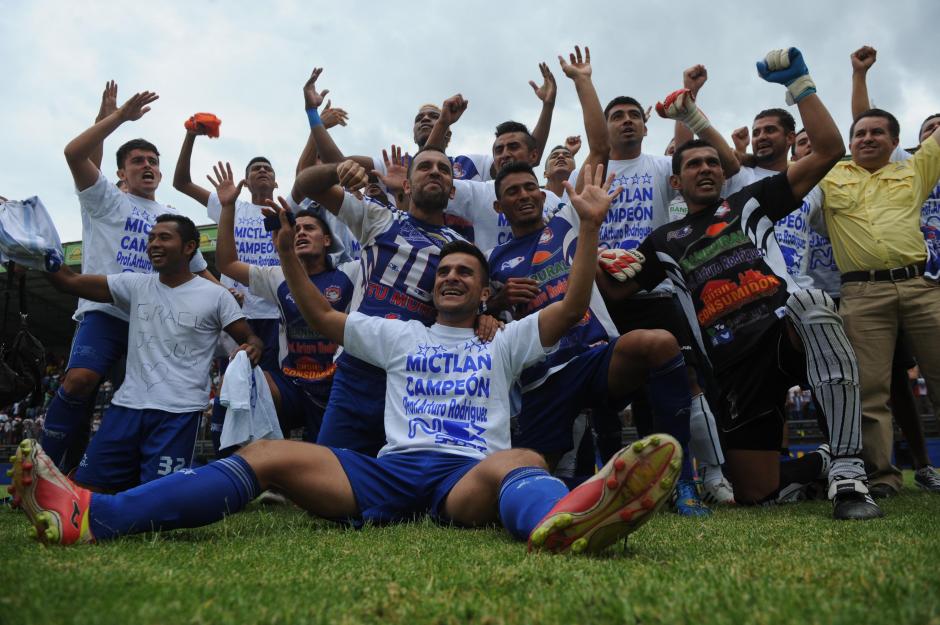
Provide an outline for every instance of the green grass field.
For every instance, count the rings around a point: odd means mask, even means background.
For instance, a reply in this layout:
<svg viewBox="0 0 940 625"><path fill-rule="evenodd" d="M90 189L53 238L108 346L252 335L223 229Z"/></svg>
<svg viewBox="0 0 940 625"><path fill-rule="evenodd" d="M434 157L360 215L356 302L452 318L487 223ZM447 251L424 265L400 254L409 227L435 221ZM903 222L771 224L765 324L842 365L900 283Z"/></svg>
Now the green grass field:
<svg viewBox="0 0 940 625"><path fill-rule="evenodd" d="M26 539L27 521L20 511L0 510L0 623L18 624L337 623L583 623L891 623L940 624L940 497L907 488L900 496L883 503L887 518L867 523L830 521L828 502L815 502L768 509L724 509L705 520L684 519L662 512L621 545L598 557L530 555L500 528L469 530L441 527L429 522L354 531L312 519L297 509L253 507L212 527L130 537L106 544L73 548L45 548Z"/></svg>

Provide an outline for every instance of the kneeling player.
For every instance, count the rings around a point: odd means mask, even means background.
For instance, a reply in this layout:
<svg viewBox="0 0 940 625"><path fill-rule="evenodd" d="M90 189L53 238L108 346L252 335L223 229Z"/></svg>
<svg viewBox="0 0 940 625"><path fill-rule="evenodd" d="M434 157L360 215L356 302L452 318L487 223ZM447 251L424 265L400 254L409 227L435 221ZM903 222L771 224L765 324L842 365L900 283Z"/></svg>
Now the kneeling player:
<svg viewBox="0 0 940 625"><path fill-rule="evenodd" d="M67 543L108 539L125 533L205 525L241 508L263 488L276 487L308 511L323 517L381 521L405 520L424 513L462 525L475 526L500 520L514 537L529 540L530 547L578 551L601 549L646 520L672 490L682 457L677 443L665 434L642 440L619 452L595 478L571 492L546 472L543 459L531 450L509 449L509 389L524 368L540 360L586 313L593 282L597 234L610 202L605 189L598 185L603 170L599 167L592 185L571 199L580 212L582 249L576 254L565 299L510 325L488 344L475 338L473 327L482 300L489 295L486 260L476 248L464 242L449 243L441 252L433 289L438 322L429 328L416 321L406 322L338 312L313 286L297 257L284 213L277 245L286 280L305 318L321 332L358 356L387 369L385 425L387 443L376 459L354 451L286 441L260 441L247 446L232 457L113 496L92 494L69 483L31 440L22 442L13 469L15 499L22 503L42 541Z"/></svg>

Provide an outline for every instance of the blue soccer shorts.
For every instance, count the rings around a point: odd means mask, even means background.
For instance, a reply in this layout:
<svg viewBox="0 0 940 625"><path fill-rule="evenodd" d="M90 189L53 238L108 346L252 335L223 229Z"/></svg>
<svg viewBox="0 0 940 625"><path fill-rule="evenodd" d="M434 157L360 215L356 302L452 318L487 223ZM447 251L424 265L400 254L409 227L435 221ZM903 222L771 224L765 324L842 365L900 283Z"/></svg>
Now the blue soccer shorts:
<svg viewBox="0 0 940 625"><path fill-rule="evenodd" d="M124 490L191 466L202 412L172 413L160 410L128 408L112 404L105 412L99 429L92 439L75 475L76 482L106 491Z"/></svg>
<svg viewBox="0 0 940 625"><path fill-rule="evenodd" d="M388 523L407 521L427 514L437 520L444 520L443 505L449 493L461 478L481 461L477 458L441 452L427 451L388 454L375 458L348 449L332 448L348 478L360 512L359 522Z"/></svg>
<svg viewBox="0 0 940 625"><path fill-rule="evenodd" d="M102 377L106 376L116 362L126 355L128 344L128 322L101 311L89 311L84 313L73 338L67 369L78 368L91 369Z"/></svg>

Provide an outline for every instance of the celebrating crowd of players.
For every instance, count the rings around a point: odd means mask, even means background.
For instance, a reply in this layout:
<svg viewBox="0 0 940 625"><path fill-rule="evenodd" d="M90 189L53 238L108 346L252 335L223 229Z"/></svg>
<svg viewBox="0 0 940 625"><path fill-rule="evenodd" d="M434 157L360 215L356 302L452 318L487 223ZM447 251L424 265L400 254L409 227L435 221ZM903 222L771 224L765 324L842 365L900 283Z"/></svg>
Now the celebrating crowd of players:
<svg viewBox="0 0 940 625"><path fill-rule="evenodd" d="M875 500L900 489L900 474L891 462L893 428L888 395L918 459L916 484L940 493L940 476L928 463L919 419L904 413L885 353L896 351L896 370L915 357L932 393L940 391L940 286L936 283L940 197L940 114L925 120L914 155L899 149L899 123L890 113L869 107L865 78L876 52L866 46L853 54L853 121L847 150L798 49L774 50L756 65L761 79L782 85L804 128L783 108L764 109L728 143L695 103L708 75L700 64L685 71L681 88L656 105L656 113L677 123L666 157L642 151L649 112L633 97L617 96L603 106L592 81L590 52L576 48L559 66L575 88L583 116L585 150L578 135L546 150L557 87L547 64L540 64L543 84L530 83L544 106L532 132L515 120L498 124L491 155L445 154L453 129L469 105L461 95L418 108L412 157L394 145L379 157L343 155L327 129L347 122L347 113L326 103L316 68L303 88L310 132L288 197L275 198L275 168L262 156L249 161L242 179L226 162L215 166L207 188L193 181L189 164L198 135L215 134L211 115L188 124L172 183L203 206L219 227L217 258L222 284L206 271L194 223L154 199L161 178L159 150L141 138L122 145L117 154L119 188L101 173L102 142L120 125L143 117L158 95L141 91L117 107L117 86L107 84L97 122L65 147L82 208L84 251L82 274L60 268L49 280L81 298L69 368L48 410L41 444L27 440L16 449L12 490L44 542L88 542L140 531L202 525L238 510L267 488L276 490L312 513L337 520L391 522L423 514L468 527L499 520L513 536L550 550L597 551L638 526L667 499L680 516L707 516L710 505L800 501L816 481L824 481L835 519L873 519L883 514ZM220 461L190 469L213 356L223 330L263 370L283 431L303 426L305 442L264 440L218 452ZM828 441L796 460L780 462L787 391L796 384L812 390ZM575 423L588 409L587 429L604 467L592 474L560 481L552 472L574 446ZM89 404L97 384L126 356L124 381L86 450ZM641 439L622 449L620 411L630 403ZM224 421L225 409L217 404L214 426ZM544 185L534 168L544 161ZM694 456L701 484L692 481Z"/></svg>

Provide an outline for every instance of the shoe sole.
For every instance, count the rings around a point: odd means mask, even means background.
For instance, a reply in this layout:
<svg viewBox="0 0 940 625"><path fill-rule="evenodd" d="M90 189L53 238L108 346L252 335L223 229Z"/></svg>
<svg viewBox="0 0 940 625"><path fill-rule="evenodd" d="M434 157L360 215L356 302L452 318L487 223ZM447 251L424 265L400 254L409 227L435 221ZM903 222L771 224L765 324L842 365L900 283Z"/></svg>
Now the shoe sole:
<svg viewBox="0 0 940 625"><path fill-rule="evenodd" d="M29 537L46 545L61 544L63 533L59 514L44 509L36 502L34 483L37 465L44 463L51 465L50 472L58 472L47 455L39 455L41 449L35 441L29 439L21 441L15 454L10 459L13 465L12 472L12 486L15 493L15 500L23 509L32 524L28 531Z"/></svg>
<svg viewBox="0 0 940 625"><path fill-rule="evenodd" d="M559 512L543 520L530 536L529 550L542 549L558 553L598 552L641 526L665 503L673 491L681 466L682 451L675 439L666 435L655 435L635 442L623 450L605 466L591 482L597 484L601 491L597 502L589 509L581 512Z"/></svg>

